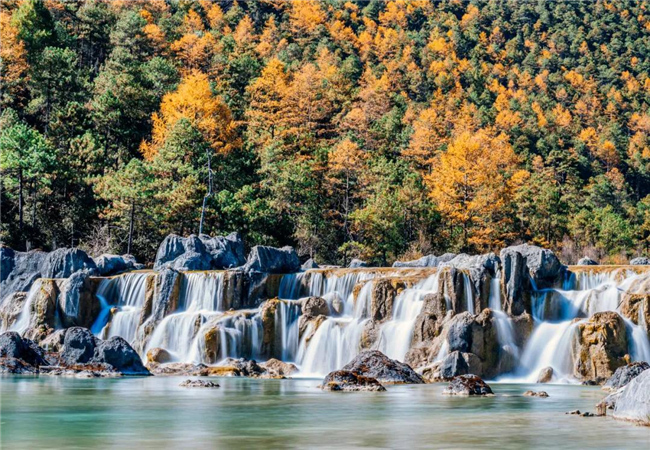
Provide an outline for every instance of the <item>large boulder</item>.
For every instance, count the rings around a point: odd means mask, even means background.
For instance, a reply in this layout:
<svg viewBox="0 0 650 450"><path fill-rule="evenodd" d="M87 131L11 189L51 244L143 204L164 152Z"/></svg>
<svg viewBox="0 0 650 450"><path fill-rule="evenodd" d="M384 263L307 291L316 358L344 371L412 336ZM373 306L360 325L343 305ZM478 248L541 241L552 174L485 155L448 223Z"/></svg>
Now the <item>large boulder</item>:
<svg viewBox="0 0 650 450"><path fill-rule="evenodd" d="M596 380L610 378L618 368L626 364L628 345L625 323L620 315L614 312L601 312L593 315L590 319L579 322L573 345L574 377L586 380Z"/></svg>
<svg viewBox="0 0 650 450"><path fill-rule="evenodd" d="M140 357L137 353L126 340L118 336L114 336L107 340L98 340L91 363L108 364L116 371L126 375L150 375L149 371L143 365Z"/></svg>
<svg viewBox="0 0 650 450"><path fill-rule="evenodd" d="M23 339L18 333L9 331L0 335L0 359L4 359L7 358L20 360L31 366L38 366L47 364L44 350L36 345L33 341L27 339Z"/></svg>
<svg viewBox="0 0 650 450"><path fill-rule="evenodd" d="M627 385L631 381L645 371L650 369L650 365L646 362L635 362L619 367L607 381L603 387L604 389L617 390Z"/></svg>
<svg viewBox="0 0 650 450"><path fill-rule="evenodd" d="M94 259L97 269L99 275L104 276L109 276L132 270L138 270L144 268L144 265L138 263L133 255L122 255L104 254Z"/></svg>
<svg viewBox="0 0 650 450"><path fill-rule="evenodd" d="M41 277L41 272L43 264L47 257L47 253L41 251L19 252L7 247L0 247L0 300L5 298L15 292L27 292L35 281Z"/></svg>
<svg viewBox="0 0 650 450"><path fill-rule="evenodd" d="M453 378L446 389L443 391L443 395L475 396L481 396L492 395L493 393L489 385L488 385L478 376L471 374L461 375Z"/></svg>
<svg viewBox="0 0 650 450"><path fill-rule="evenodd" d="M452 253L447 253L440 256L436 256L432 254L424 256L418 259L409 261L397 261L393 263L393 267L397 268L406 267L418 268L423 267L437 267L441 264L450 261L457 255Z"/></svg>
<svg viewBox="0 0 650 450"><path fill-rule="evenodd" d="M620 395L616 402L614 413L615 418L638 422L646 425L650 425L650 370L645 370L628 384Z"/></svg>
<svg viewBox="0 0 650 450"><path fill-rule="evenodd" d="M328 304L326 300L320 297L310 297L302 300L302 313L308 316L315 317L321 315L329 315L330 312Z"/></svg>
<svg viewBox="0 0 650 450"><path fill-rule="evenodd" d="M359 259L355 258L353 259L352 259L348 267L351 268L359 268L368 267L368 263Z"/></svg>
<svg viewBox="0 0 650 450"><path fill-rule="evenodd" d="M211 265L212 269L222 269L233 268L241 266L246 262L243 239L239 233L234 232L224 236L211 237L202 233L199 237L212 258Z"/></svg>
<svg viewBox="0 0 650 450"><path fill-rule="evenodd" d="M389 358L378 350L368 350L360 353L349 363L342 368L343 371L350 371L368 377L374 378L383 383L408 384L420 384L424 383L423 378L418 374L408 365Z"/></svg>
<svg viewBox="0 0 650 450"><path fill-rule="evenodd" d="M97 339L87 328L77 327L71 327L66 330L63 346L60 355L63 362L68 365L72 366L89 363L94 356L97 343Z"/></svg>
<svg viewBox="0 0 650 450"><path fill-rule="evenodd" d="M439 377L442 379L449 380L460 375L465 375L470 373L469 366L465 357L464 354L458 351L453 351L443 359L439 366Z"/></svg>
<svg viewBox="0 0 650 450"><path fill-rule="evenodd" d="M355 372L344 370L340 370L331 372L325 377L320 387L324 390L329 391L384 391L386 390L377 379L365 376Z"/></svg>
<svg viewBox="0 0 650 450"><path fill-rule="evenodd" d="M630 261L630 265L650 265L650 258L646 257L638 257L631 260Z"/></svg>
<svg viewBox="0 0 650 450"><path fill-rule="evenodd" d="M316 269L320 267L319 266L313 258L310 258L302 264L301 269L304 270Z"/></svg>
<svg viewBox="0 0 650 450"><path fill-rule="evenodd" d="M582 266L587 266L598 265L598 262L586 256L582 258L577 262L577 265Z"/></svg>
<svg viewBox="0 0 650 450"><path fill-rule="evenodd" d="M171 268L177 270L218 270L238 267L244 263L244 245L239 233L231 233L231 235L211 237L207 235L191 235L186 238L173 234L168 235L160 245L156 255L154 270L161 270L165 268Z"/></svg>
<svg viewBox="0 0 650 450"><path fill-rule="evenodd" d="M85 252L77 248L60 248L48 254L41 271L42 278L67 278L76 272L86 270L92 273L96 273L96 264Z"/></svg>
<svg viewBox="0 0 650 450"><path fill-rule="evenodd" d="M91 282L88 272L84 271L80 271L73 274L67 279L62 284L58 300L59 311L62 322L65 327L76 326L87 327L91 327L100 311L102 307L94 293L96 285Z"/></svg>
<svg viewBox="0 0 650 450"><path fill-rule="evenodd" d="M299 271L301 267L299 259L295 251L292 247L288 246L277 248L266 246L254 246L251 250L244 268L248 272L277 273L293 273Z"/></svg>

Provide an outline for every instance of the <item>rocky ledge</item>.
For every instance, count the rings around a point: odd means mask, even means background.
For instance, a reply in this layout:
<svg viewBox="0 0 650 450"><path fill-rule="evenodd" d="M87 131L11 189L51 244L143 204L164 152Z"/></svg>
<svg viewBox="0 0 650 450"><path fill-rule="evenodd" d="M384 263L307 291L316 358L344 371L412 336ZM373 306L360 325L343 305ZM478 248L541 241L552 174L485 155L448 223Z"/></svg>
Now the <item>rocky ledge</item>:
<svg viewBox="0 0 650 450"><path fill-rule="evenodd" d="M324 379L320 387L322 390L329 391L386 391L385 387L376 379L371 377L367 377L348 370L340 370L329 373Z"/></svg>
<svg viewBox="0 0 650 450"><path fill-rule="evenodd" d="M362 352L358 355L349 363L342 368L342 371L346 371L353 372L359 375L376 379L381 383L398 384L421 384L425 383L424 379L408 365L389 358L378 350L371 350Z"/></svg>
<svg viewBox="0 0 650 450"><path fill-rule="evenodd" d="M443 395L476 396L481 396L494 395L489 385L476 375L469 374L467 375L461 375L453 378L447 387L443 392Z"/></svg>

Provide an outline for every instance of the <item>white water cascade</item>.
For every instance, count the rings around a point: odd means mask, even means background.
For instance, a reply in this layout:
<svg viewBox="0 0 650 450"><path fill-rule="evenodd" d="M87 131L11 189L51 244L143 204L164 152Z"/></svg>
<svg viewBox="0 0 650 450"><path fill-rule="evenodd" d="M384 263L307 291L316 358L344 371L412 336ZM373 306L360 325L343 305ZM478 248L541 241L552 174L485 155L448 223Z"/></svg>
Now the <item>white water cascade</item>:
<svg viewBox="0 0 650 450"><path fill-rule="evenodd" d="M22 335L29 327L31 322L31 314L32 305L42 286L42 280L38 278L32 285L28 293L24 304L19 315L13 325L9 327L9 331L15 331ZM7 331L6 329L1 331Z"/></svg>
<svg viewBox="0 0 650 450"><path fill-rule="evenodd" d="M516 361L519 357L519 349L516 343L514 329L511 318L502 310L501 298L500 278L496 277L491 279L488 304L496 321L497 333L498 340L502 350L511 355Z"/></svg>

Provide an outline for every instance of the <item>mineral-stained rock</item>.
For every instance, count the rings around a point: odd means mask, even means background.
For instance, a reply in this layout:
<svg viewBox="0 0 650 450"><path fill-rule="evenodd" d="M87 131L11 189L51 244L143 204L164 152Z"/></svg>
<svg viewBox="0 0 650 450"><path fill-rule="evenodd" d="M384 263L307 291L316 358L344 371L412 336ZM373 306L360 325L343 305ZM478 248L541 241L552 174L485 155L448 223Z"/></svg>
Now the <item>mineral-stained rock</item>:
<svg viewBox="0 0 650 450"><path fill-rule="evenodd" d="M554 371L552 367L547 367L543 369L542 369L539 374L538 376L537 383L549 383L552 379Z"/></svg>
<svg viewBox="0 0 650 450"><path fill-rule="evenodd" d="M390 278L381 279L369 281L372 285L370 308L370 318L376 322L383 322L391 319L393 312L393 305L396 298L400 292L409 287L412 283L402 279Z"/></svg>
<svg viewBox="0 0 650 450"><path fill-rule="evenodd" d="M630 261L630 265L650 265L650 258L646 257L638 257L636 258L635 258Z"/></svg>
<svg viewBox="0 0 650 450"><path fill-rule="evenodd" d="M627 318L637 325L645 323L646 330L650 335L650 277L644 277L634 281L624 294L619 309L621 315Z"/></svg>
<svg viewBox="0 0 650 450"><path fill-rule="evenodd" d="M310 297L302 300L302 313L306 315L314 317L321 315L329 315L330 312L328 304L326 300L320 297Z"/></svg>
<svg viewBox="0 0 650 450"><path fill-rule="evenodd" d="M173 358L170 353L166 350L162 348L157 347L149 350L146 355L147 362L149 363L153 362L154 363L166 363L171 362Z"/></svg>
<svg viewBox="0 0 650 450"><path fill-rule="evenodd" d="M599 379L611 377L616 369L624 365L628 362L626 358L628 346L625 324L622 318L616 312L601 312L593 315L590 319L579 323L573 347L574 376L581 379Z"/></svg>
<svg viewBox="0 0 650 450"><path fill-rule="evenodd" d="M22 310L27 297L27 292L15 292L5 297L0 304L0 329L9 329L14 323L16 321Z"/></svg>
<svg viewBox="0 0 650 450"><path fill-rule="evenodd" d="M281 248L277 248L265 246L254 246L251 250L244 268L245 271L250 272L277 273L293 273L300 270L300 261L294 249L288 246Z"/></svg>
<svg viewBox="0 0 650 450"><path fill-rule="evenodd" d="M602 388L612 390L617 390L627 385L627 384L646 370L650 369L650 365L646 362L632 362L632 363L619 367L604 385Z"/></svg>
<svg viewBox="0 0 650 450"><path fill-rule="evenodd" d="M452 253L447 253L440 256L436 256L432 254L420 258L415 260L407 261L396 261L392 266L398 268L403 267L437 267L443 263L447 262L453 259L457 255Z"/></svg>
<svg viewBox="0 0 650 450"><path fill-rule="evenodd" d="M56 318L57 302L57 298L59 293L59 289L55 280L49 279L40 279L40 289L34 294L34 297L27 299L32 302L29 307L30 319L29 327L33 329L41 327L52 329L56 328L57 324ZM33 336L34 332L29 334Z"/></svg>
<svg viewBox="0 0 650 450"><path fill-rule="evenodd" d="M65 327L76 326L91 327L95 320L101 309L100 303L94 294L97 284L92 282L87 271L80 271L74 273L62 283L61 291L58 297L58 301L60 317Z"/></svg>
<svg viewBox="0 0 650 450"><path fill-rule="evenodd" d="M350 261L349 268L359 268L368 267L368 263L359 259L355 258Z"/></svg>
<svg viewBox="0 0 650 450"><path fill-rule="evenodd" d="M382 383L409 384L420 384L424 383L423 378L418 374L408 365L389 358L382 353L376 350L369 350L360 353L349 363L342 368L343 371L350 371L368 377L374 378L378 380Z"/></svg>
<svg viewBox="0 0 650 450"><path fill-rule="evenodd" d="M536 392L536 391L529 390L525 392L524 392L523 396L536 397L546 398L549 397L548 393L544 391L540 391Z"/></svg>
<svg viewBox="0 0 650 450"><path fill-rule="evenodd" d="M303 338L306 343L310 343L309 342L320 326L327 318L326 316L322 315L315 317L310 316L306 315L302 315L299 319L299 338L302 342Z"/></svg>
<svg viewBox="0 0 650 450"><path fill-rule="evenodd" d="M377 379L361 375L355 372L344 370L340 370L338 371L330 372L324 379L320 387L322 390L331 391L384 391L386 390Z"/></svg>
<svg viewBox="0 0 650 450"><path fill-rule="evenodd" d="M146 366L152 374L156 376L208 376L212 374L205 373L207 369L212 368L202 364L180 363L159 363L151 362Z"/></svg>
<svg viewBox="0 0 650 450"><path fill-rule="evenodd" d="M614 413L614 418L635 421L646 425L650 425L650 370L645 370L627 385L616 402Z"/></svg>
<svg viewBox="0 0 650 450"><path fill-rule="evenodd" d="M220 388L219 384L217 384L211 381L203 380L189 380L189 379L184 381L179 384L180 387L201 388Z"/></svg>
<svg viewBox="0 0 650 450"><path fill-rule="evenodd" d="M475 375L469 374L467 375L461 375L452 379L447 388L443 391L443 395L477 396L493 395L493 393L489 385L488 385L479 377Z"/></svg>
<svg viewBox="0 0 650 450"><path fill-rule="evenodd" d="M266 369L259 365L255 360L251 360L244 358L228 358L224 361L223 365L227 367L235 367L239 371L242 376L255 377L261 377L266 373Z"/></svg>

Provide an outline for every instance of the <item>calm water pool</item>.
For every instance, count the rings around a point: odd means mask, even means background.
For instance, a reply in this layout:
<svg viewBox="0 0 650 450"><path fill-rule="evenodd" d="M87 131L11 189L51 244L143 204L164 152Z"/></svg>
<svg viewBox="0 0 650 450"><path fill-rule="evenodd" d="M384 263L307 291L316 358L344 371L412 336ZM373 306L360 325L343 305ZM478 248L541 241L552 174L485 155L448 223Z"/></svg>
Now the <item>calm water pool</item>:
<svg viewBox="0 0 650 450"><path fill-rule="evenodd" d="M316 389L319 380L305 379L281 380L258 380L239 378L220 378L220 389L188 389L177 386L185 378L77 379L46 377L9 377L0 378L0 444L6 449L29 448L301 448L309 447L332 448L368 447L375 448L611 448L648 448L650 444L650 429L606 418L587 418L565 415L566 411L576 409L592 411L604 392L598 388L575 386L543 386L551 398L531 398L520 396L525 390L539 386L491 384L497 396L489 398L457 398L441 396L445 384L418 386L389 386L386 393L327 393Z"/></svg>

